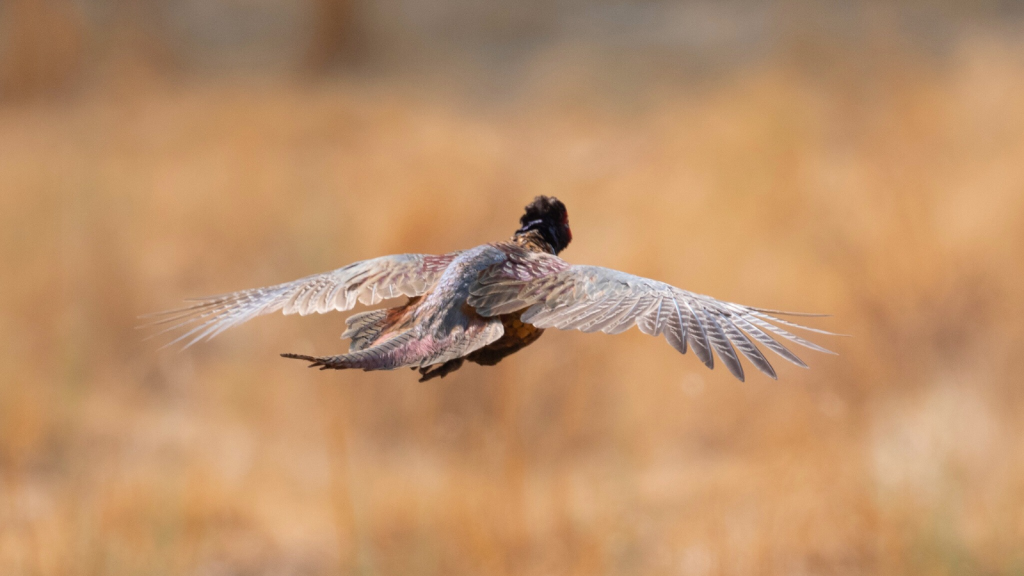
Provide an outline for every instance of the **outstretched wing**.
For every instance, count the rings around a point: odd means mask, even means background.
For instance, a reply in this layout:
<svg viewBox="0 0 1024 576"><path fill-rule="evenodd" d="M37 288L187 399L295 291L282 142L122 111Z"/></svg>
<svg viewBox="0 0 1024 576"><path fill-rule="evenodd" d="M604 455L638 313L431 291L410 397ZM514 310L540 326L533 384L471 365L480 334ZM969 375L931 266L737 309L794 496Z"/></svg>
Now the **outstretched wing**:
<svg viewBox="0 0 1024 576"><path fill-rule="evenodd" d="M734 376L743 381L744 373L736 349L767 376L776 378L775 370L753 341L757 342L794 364L807 368L804 362L784 346L782 342L794 343L819 352L831 352L785 330L779 326L793 327L825 334L830 333L778 319L777 315L813 316L767 310L719 301L713 298L685 291L665 283L602 267L571 265L554 256L542 254L511 255L507 261L484 272L471 290L469 302L482 316L492 316L525 310L520 319L541 328L577 329L586 332L620 333L635 325L646 335L662 335L679 353L686 353L688 345L708 368L714 368L713 350Z"/></svg>
<svg viewBox="0 0 1024 576"><path fill-rule="evenodd" d="M178 330L186 330L167 346L188 339L186 348L199 341L212 338L226 329L262 315L282 310L284 314L306 314L350 310L359 302L370 306L388 298L422 295L430 288L458 253L442 255L405 254L381 257L354 263L336 270L273 286L195 299L195 305L146 316L155 320L146 326L169 325L157 334Z"/></svg>

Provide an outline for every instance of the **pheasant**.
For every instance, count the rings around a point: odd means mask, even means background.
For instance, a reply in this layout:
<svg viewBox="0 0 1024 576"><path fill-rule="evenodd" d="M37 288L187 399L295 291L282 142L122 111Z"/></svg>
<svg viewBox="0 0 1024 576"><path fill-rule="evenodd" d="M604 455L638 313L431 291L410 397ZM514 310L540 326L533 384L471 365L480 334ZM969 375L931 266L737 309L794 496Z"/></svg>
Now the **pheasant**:
<svg viewBox="0 0 1024 576"><path fill-rule="evenodd" d="M754 342L802 368L808 366L783 344L796 344L818 352L833 353L782 328L797 328L828 335L833 334L784 320L778 316L814 316L744 306L685 291L665 283L606 268L571 264L558 256L573 240L565 205L554 197L539 196L527 206L512 239L441 255L407 254L378 257L283 284L199 299L189 307L156 314L154 324L166 325L162 331L186 330L169 344L186 341L186 348L255 317L277 311L302 315L350 310L358 303L369 305L404 296L408 302L395 307L362 312L349 317L343 337L351 339L348 353L323 357L284 353L282 357L303 360L320 369L390 370L407 366L419 371L422 381L446 376L468 361L489 367L536 341L547 328L618 334L634 326L647 335L663 336L673 348L685 355L689 347L708 368L714 368L715 354L738 380L745 380L740 354L768 377L778 378L773 366Z"/></svg>

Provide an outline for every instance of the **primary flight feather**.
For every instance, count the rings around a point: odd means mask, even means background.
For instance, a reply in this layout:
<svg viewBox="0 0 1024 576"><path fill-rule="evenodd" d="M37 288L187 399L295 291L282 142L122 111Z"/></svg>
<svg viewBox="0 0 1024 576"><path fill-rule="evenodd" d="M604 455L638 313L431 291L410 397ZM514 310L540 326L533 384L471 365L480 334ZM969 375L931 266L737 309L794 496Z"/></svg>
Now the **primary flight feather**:
<svg viewBox="0 0 1024 576"><path fill-rule="evenodd" d="M164 326L161 332L181 332L171 343L184 342L187 347L255 317L278 311L301 315L350 310L359 302L369 306L400 295L410 298L404 305L352 315L343 337L351 338L349 353L327 357L287 354L283 357L305 360L322 369L388 370L403 367L419 369L422 381L452 373L468 361L490 366L537 340L546 327L615 334L636 326L645 334L664 337L681 354L690 349L709 368L713 368L716 354L737 379L745 379L740 354L766 375L776 379L775 370L757 344L799 366L807 365L785 345L794 344L821 352L831 352L782 328L787 327L830 334L777 318L781 315L802 315L744 306L685 291L665 283L606 268L571 264L557 257L572 240L566 208L558 199L542 196L529 204L512 239L442 255L408 254L379 257L287 283L198 299L191 306L154 315L152 325Z"/></svg>

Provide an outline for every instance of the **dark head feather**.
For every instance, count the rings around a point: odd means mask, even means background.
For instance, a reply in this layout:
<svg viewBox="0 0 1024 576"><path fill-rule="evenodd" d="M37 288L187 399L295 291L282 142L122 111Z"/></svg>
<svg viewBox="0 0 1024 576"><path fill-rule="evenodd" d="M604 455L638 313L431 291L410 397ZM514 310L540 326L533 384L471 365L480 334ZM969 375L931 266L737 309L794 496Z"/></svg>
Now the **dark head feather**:
<svg viewBox="0 0 1024 576"><path fill-rule="evenodd" d="M530 204L525 207L525 213L520 219L521 227L516 234L520 234L536 230L552 248L556 254L564 250L572 240L572 234L569 226L567 211L563 203L554 197L538 196Z"/></svg>

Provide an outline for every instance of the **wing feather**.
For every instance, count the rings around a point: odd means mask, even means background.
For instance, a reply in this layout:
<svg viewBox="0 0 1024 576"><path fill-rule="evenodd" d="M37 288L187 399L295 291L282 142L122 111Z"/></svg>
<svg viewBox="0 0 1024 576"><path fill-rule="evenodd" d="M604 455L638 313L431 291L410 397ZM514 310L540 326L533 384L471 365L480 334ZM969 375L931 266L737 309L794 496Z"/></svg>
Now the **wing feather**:
<svg viewBox="0 0 1024 576"><path fill-rule="evenodd" d="M699 313L703 316L704 320L701 324L706 327L710 341L715 351L723 361L731 373L740 381L744 381L745 378L743 369L738 357L732 345L715 316L709 313L705 308Z"/></svg>
<svg viewBox="0 0 1024 576"><path fill-rule="evenodd" d="M162 326L161 330L154 335L183 330L168 346L184 341L186 348L200 341L210 339L227 329L261 315L281 311L285 314L305 315L353 309L357 301L371 306L384 300L404 295L410 297L422 295L437 279L458 253L443 255L406 254L387 256L354 263L336 270L273 286L252 289L194 300L195 304L180 309L143 316L154 320L143 327Z"/></svg>
<svg viewBox="0 0 1024 576"><path fill-rule="evenodd" d="M639 321L642 317L646 310L652 307L653 303L651 297L646 294L635 299L631 307L622 309L615 317L609 319L600 331L610 334L617 334L626 331Z"/></svg>
<svg viewBox="0 0 1024 576"><path fill-rule="evenodd" d="M737 349L756 367L771 378L778 379L775 371L768 360L750 339L732 322L731 318L723 317L719 323L724 332L736 349Z"/></svg>
<svg viewBox="0 0 1024 576"><path fill-rule="evenodd" d="M688 313L688 327L691 338L690 340L695 353L702 362L710 369L714 369L714 362L707 332L704 326L699 320L694 310L691 302L684 298L679 298L673 297L672 301L678 306L680 299L687 309ZM700 336L699 340L697 337L698 333Z"/></svg>
<svg viewBox="0 0 1024 576"><path fill-rule="evenodd" d="M804 368L809 368L800 358L783 345L755 325L749 322L745 319L737 315L733 315L731 319L739 328L772 351L786 359L792 363Z"/></svg>
<svg viewBox="0 0 1024 576"><path fill-rule="evenodd" d="M685 354L688 348L687 337L690 332L681 310L676 302L670 300L671 304L669 312L664 318L664 326L658 331L663 334L669 344L680 353Z"/></svg>
<svg viewBox="0 0 1024 576"><path fill-rule="evenodd" d="M482 316L494 316L524 310L521 320L542 328L576 329L585 332L619 333L635 325L645 334L664 337L673 348L684 354L690 349L709 368L713 368L716 354L733 375L742 381L745 377L740 354L770 378L778 378L774 367L755 342L801 368L808 366L780 342L787 341L821 352L829 351L784 329L790 327L828 335L832 333L777 318L774 314L809 316L797 313L777 312L720 301L710 297L686 291L661 282L602 267L571 265L550 254L514 254L505 262L482 273L470 291L469 303Z"/></svg>

